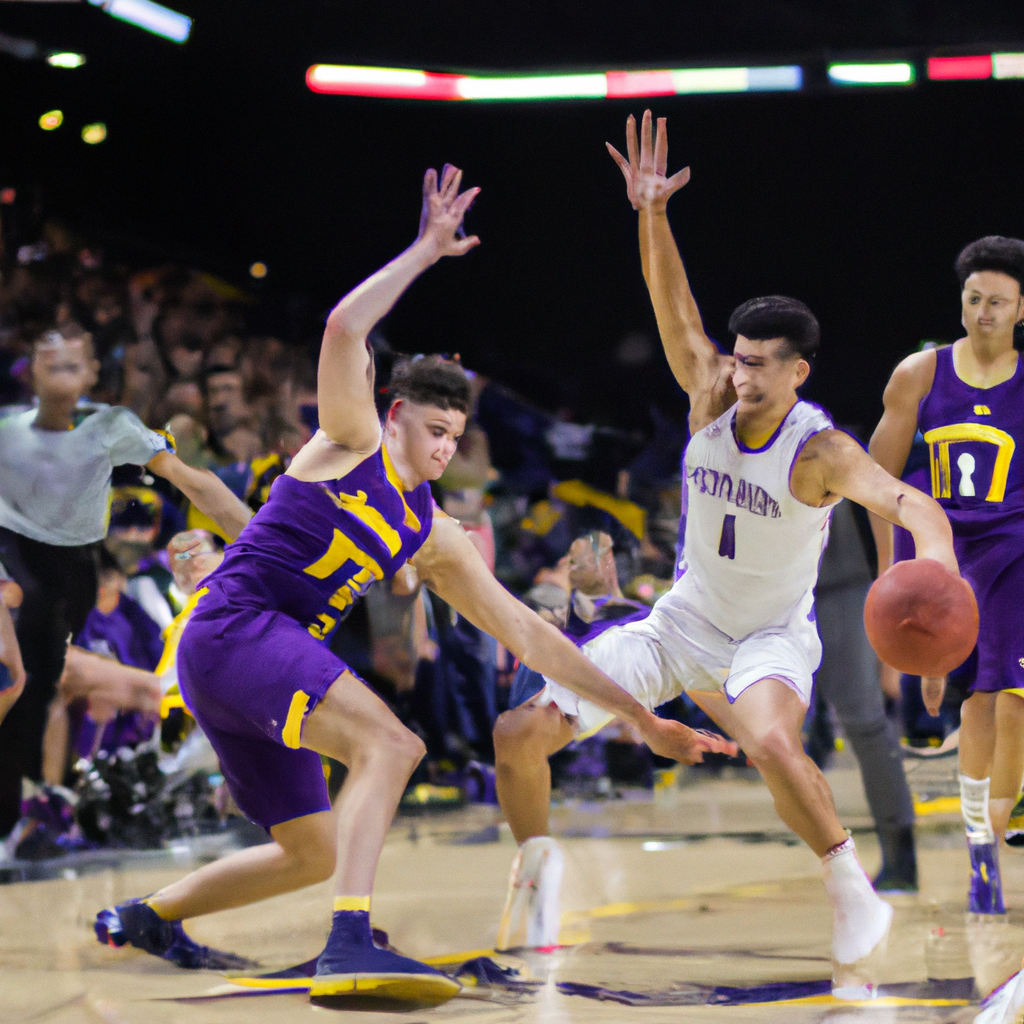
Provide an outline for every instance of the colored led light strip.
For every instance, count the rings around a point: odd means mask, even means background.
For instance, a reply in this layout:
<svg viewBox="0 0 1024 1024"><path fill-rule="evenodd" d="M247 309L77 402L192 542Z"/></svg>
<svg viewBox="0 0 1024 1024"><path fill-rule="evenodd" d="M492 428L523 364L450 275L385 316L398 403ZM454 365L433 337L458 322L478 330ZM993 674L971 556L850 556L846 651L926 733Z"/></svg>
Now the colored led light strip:
<svg viewBox="0 0 1024 1024"><path fill-rule="evenodd" d="M309 88L315 92L342 95L433 100L467 100L502 101L642 97L695 94L764 91L796 91L802 87L802 70L799 66L677 69L658 71L621 71L562 75L491 77L445 74L411 70L320 64L309 68L306 78Z"/></svg>
<svg viewBox="0 0 1024 1024"><path fill-rule="evenodd" d="M928 77L932 80L979 80L991 78L1000 79L1024 78L1024 53L997 53L995 54L947 57L933 57L928 59Z"/></svg>
<svg viewBox="0 0 1024 1024"><path fill-rule="evenodd" d="M886 63L836 63L828 65L828 77L834 83L842 85L909 85L915 82L915 70L913 64L906 62L888 62Z"/></svg>
<svg viewBox="0 0 1024 1024"><path fill-rule="evenodd" d="M175 42L182 43L189 39L192 23L192 18L150 0L89 0L89 3L100 7L113 17Z"/></svg>

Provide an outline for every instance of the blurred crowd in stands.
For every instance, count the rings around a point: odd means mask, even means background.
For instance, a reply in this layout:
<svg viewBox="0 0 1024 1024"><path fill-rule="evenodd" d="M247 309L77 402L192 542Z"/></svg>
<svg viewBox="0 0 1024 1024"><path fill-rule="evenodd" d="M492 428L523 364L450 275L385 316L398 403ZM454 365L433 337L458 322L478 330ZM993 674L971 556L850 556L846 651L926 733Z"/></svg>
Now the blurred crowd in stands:
<svg viewBox="0 0 1024 1024"><path fill-rule="evenodd" d="M166 482L135 466L115 469L107 538L97 549L99 595L84 628L72 639L46 722L41 776L24 783L21 820L0 822L7 857L42 857L99 845L141 846L219 826L227 813L214 756L198 739L175 686L174 648L200 580L220 560L217 528ZM254 511L265 503L274 480L317 429L316 344L282 340L252 327L257 298L205 272L170 263L130 265L49 222L37 239L4 253L0 289L0 405L5 416L31 407L34 399L30 372L31 342L47 330L90 335L98 371L85 401L127 406L148 426L172 434L182 461L212 470ZM469 366L475 408L456 455L434 490L438 505L460 521L501 582L560 628L580 637L597 624L638 618L672 584L682 529L680 462L686 431L667 419L653 422L646 442L602 425L577 423L546 411ZM426 590L410 565L391 582L376 585L328 641L427 743L427 757L410 784L406 806L494 799L492 727L523 671L495 642ZM617 784L649 785L662 766L623 729L614 729L559 756L555 783L570 791L600 793ZM873 562L867 529L845 532L858 566L843 582L868 587ZM834 732L828 707L819 707L808 734L818 760L828 759ZM373 336L381 406L397 356L383 336ZM664 710L692 724L706 725L697 709L682 697ZM203 536L203 557L177 564L168 553ZM0 581L0 597L16 616L17 585ZM931 726L940 737L957 725L951 720ZM332 783L338 785L344 769L334 765Z"/></svg>

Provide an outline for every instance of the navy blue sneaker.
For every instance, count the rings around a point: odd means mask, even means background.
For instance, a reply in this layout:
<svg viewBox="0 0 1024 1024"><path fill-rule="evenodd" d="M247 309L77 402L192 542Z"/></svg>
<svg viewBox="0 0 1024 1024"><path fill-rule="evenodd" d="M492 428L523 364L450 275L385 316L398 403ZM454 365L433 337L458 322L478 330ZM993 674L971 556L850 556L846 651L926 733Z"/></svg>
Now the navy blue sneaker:
<svg viewBox="0 0 1024 1024"><path fill-rule="evenodd" d="M243 970L258 966L255 961L197 944L184 931L180 921L165 921L150 907L139 899L134 899L98 913L94 927L99 942L114 947L121 947L128 944L187 969Z"/></svg>
<svg viewBox="0 0 1024 1024"><path fill-rule="evenodd" d="M971 875L968 912L972 913L985 914L1004 914L1005 910L995 846L990 843L968 843L971 863Z"/></svg>
<svg viewBox="0 0 1024 1024"><path fill-rule="evenodd" d="M336 912L326 947L320 956L310 986L310 997L315 1001L341 999L374 999L424 1008L445 1003L461 990L461 985L448 976L427 965L375 945L371 936L368 915L365 911Z"/></svg>

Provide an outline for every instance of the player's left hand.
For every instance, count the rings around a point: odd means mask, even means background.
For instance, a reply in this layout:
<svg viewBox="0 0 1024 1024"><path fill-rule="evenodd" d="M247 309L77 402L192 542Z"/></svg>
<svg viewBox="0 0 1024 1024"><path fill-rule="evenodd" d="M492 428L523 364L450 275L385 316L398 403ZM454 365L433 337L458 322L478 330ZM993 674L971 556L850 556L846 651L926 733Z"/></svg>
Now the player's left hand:
<svg viewBox="0 0 1024 1024"><path fill-rule="evenodd" d="M481 243L477 236L465 237L462 231L463 218L480 192L478 186L459 194L463 171L447 163L442 170L440 183L435 169L427 169L423 183L423 198L417 242L429 247L435 260L445 256L460 256Z"/></svg>
<svg viewBox="0 0 1024 1024"><path fill-rule="evenodd" d="M719 735L705 730L694 730L678 722L661 719L653 715L640 730L643 739L654 753L687 764L701 763L704 753L719 753L734 757L738 752L738 744Z"/></svg>

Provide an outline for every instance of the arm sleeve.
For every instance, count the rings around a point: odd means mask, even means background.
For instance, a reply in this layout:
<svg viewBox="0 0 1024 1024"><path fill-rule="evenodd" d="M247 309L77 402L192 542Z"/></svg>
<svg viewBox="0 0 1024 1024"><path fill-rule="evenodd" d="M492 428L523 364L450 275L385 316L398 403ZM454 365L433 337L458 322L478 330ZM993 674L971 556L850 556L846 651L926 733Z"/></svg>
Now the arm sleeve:
<svg viewBox="0 0 1024 1024"><path fill-rule="evenodd" d="M172 437L165 432L152 430L146 427L134 412L124 407L114 407L109 412L109 420L106 433L106 443L112 465L116 466L126 464L144 465L161 451L174 452L175 448Z"/></svg>

